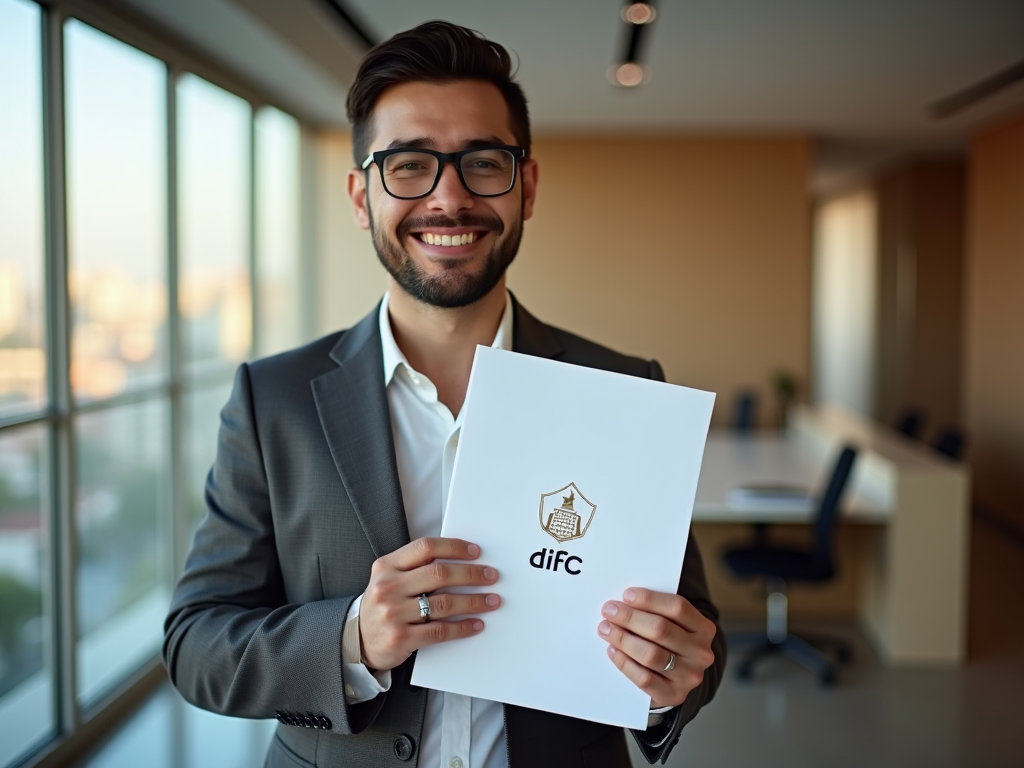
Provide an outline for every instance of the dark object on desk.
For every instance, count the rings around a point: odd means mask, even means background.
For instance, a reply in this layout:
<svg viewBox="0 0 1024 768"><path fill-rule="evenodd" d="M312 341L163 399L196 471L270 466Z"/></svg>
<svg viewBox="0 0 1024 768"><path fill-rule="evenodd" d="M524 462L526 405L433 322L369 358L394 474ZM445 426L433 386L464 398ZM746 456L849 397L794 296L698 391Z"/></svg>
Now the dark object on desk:
<svg viewBox="0 0 1024 768"><path fill-rule="evenodd" d="M946 427L939 434L933 444L934 450L958 461L961 457L965 441L965 436L962 430L956 427Z"/></svg>
<svg viewBox="0 0 1024 768"><path fill-rule="evenodd" d="M743 434L748 434L752 432L756 426L757 420L758 399L756 394L751 391L741 391L737 396L735 402L735 408L733 422L733 427L736 432Z"/></svg>
<svg viewBox="0 0 1024 768"><path fill-rule="evenodd" d="M926 417L923 411L913 408L907 408L901 414L896 423L895 428L908 437L915 439L919 437L926 420Z"/></svg>
<svg viewBox="0 0 1024 768"><path fill-rule="evenodd" d="M781 653L814 671L822 684L829 685L836 680L836 664L818 648L833 647L839 664L849 661L851 654L849 646L841 641L817 637L813 642L788 633L787 590L790 580L824 582L833 578L836 572L833 554L834 531L841 498L847 484L857 452L849 445L841 451L824 494L821 499L814 525L815 546L810 550L798 550L770 546L767 541L765 524L755 526L755 542L752 546L730 549L724 553L725 562L733 573L741 577L764 577L768 585L766 634L755 636L759 644L738 662L737 673L741 679L749 679L758 660L772 654Z"/></svg>

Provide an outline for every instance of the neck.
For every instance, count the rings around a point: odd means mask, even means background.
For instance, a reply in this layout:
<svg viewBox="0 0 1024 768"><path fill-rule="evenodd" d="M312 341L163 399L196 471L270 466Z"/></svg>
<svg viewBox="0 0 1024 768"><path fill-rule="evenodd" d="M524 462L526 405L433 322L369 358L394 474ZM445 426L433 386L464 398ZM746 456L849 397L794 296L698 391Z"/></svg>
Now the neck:
<svg viewBox="0 0 1024 768"><path fill-rule="evenodd" d="M492 344L505 309L506 295L504 278L484 297L470 306L455 308L440 308L425 304L411 297L389 277L389 318L395 341L412 367L429 378L436 385L439 400L447 406L453 415L457 416L464 402L476 346Z"/></svg>

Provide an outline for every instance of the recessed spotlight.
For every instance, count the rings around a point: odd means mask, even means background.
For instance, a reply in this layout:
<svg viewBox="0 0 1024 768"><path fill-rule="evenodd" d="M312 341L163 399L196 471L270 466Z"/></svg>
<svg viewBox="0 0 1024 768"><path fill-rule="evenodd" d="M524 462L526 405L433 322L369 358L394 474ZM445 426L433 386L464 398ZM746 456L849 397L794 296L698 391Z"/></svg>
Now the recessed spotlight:
<svg viewBox="0 0 1024 768"><path fill-rule="evenodd" d="M642 2L630 3L622 9L622 19L628 23L637 25L641 25L653 22L656 16L656 12L653 6Z"/></svg>
<svg viewBox="0 0 1024 768"><path fill-rule="evenodd" d="M609 80L615 85L626 87L634 87L639 85L646 81L648 77L648 70L642 65L635 62L627 62L610 67L608 74Z"/></svg>

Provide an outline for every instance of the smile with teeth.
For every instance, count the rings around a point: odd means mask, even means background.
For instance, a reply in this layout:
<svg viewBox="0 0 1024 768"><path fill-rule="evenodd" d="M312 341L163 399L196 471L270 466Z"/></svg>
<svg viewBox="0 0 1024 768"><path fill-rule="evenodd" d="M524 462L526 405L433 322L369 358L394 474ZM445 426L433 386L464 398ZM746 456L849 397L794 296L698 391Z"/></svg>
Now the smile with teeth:
<svg viewBox="0 0 1024 768"><path fill-rule="evenodd" d="M459 235L437 234L427 232L419 234L420 239L425 243L430 245L451 246L467 245L475 242L477 236L477 232L470 232Z"/></svg>

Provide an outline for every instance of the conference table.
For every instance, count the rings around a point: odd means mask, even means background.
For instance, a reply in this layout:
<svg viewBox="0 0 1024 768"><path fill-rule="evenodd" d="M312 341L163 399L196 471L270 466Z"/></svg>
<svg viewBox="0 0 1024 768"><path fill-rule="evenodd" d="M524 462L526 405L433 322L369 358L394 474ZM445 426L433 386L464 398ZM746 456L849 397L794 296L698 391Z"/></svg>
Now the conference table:
<svg viewBox="0 0 1024 768"><path fill-rule="evenodd" d="M841 508L841 525L857 525L859 542L854 585L856 618L884 662L890 665L955 665L963 662L966 653L967 581L969 522L969 472L967 466L940 456L926 446L915 444L888 428L837 408L797 406L789 414L787 430L742 434L712 429L708 439L693 510L694 527L763 522L794 525L813 521L815 504L797 501L790 506L776 504L737 503L733 489L748 485L779 484L809 488L814 499L827 483L836 459L844 444L856 446L858 454ZM713 568L715 553L705 552L705 560Z"/></svg>

